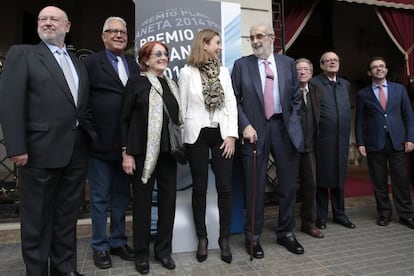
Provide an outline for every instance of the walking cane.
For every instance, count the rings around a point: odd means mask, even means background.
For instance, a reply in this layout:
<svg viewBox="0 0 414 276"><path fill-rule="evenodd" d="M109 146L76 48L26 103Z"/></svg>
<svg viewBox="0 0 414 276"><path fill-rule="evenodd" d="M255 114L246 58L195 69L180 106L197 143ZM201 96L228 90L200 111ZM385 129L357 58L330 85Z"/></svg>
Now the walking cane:
<svg viewBox="0 0 414 276"><path fill-rule="evenodd" d="M250 237L250 261L253 261L253 252L254 242L254 238L255 210L255 204L256 184L256 170L257 146L257 142L255 141L253 145L253 179L252 183L251 204L251 231L252 237Z"/></svg>

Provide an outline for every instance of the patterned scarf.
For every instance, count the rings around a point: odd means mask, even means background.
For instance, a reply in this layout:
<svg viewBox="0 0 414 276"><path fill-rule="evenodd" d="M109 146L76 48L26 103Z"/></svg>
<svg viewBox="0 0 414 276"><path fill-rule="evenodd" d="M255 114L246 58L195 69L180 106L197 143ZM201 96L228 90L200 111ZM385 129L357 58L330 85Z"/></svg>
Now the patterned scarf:
<svg viewBox="0 0 414 276"><path fill-rule="evenodd" d="M202 86L202 91L204 99L206 109L209 111L214 111L216 108L221 109L224 104L224 92L222 86L218 77L220 72L220 66L217 60L213 59L209 59L207 63L203 66L199 68L201 74Z"/></svg>
<svg viewBox="0 0 414 276"><path fill-rule="evenodd" d="M142 182L146 184L150 178L155 168L160 151L160 144L163 119L163 98L162 100L163 90L157 76L149 72L143 72L142 74L146 76L152 85L149 95L148 127L147 136L147 144L143 170L141 178ZM183 121L180 106L178 88L174 81L165 76L165 78L169 87L179 106L180 113L179 114L179 119L181 125Z"/></svg>

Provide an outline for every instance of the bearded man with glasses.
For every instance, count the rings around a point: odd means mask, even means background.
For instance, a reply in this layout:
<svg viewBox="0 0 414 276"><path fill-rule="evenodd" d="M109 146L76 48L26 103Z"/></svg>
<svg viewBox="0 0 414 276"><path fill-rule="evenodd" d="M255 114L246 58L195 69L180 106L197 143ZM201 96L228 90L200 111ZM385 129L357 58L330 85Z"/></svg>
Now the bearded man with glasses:
<svg viewBox="0 0 414 276"><path fill-rule="evenodd" d="M232 82L238 105L238 118L241 141L240 149L242 156L245 175L246 208L245 235L245 245L248 253L255 258L263 258L264 254L260 241L264 220L264 200L267 166L270 153L274 157L278 179L279 209L278 225L275 230L278 243L294 254L304 254L304 249L297 241L293 232L295 224L296 182L299 165L299 152L303 151L304 143L300 117L302 98L296 71L295 61L291 58L283 55L278 55L273 52L273 45L275 37L272 25L265 23L259 23L250 28L250 39L253 55L241 58L235 62L232 73ZM252 170L255 163L257 170ZM255 154L257 148L257 159Z"/></svg>

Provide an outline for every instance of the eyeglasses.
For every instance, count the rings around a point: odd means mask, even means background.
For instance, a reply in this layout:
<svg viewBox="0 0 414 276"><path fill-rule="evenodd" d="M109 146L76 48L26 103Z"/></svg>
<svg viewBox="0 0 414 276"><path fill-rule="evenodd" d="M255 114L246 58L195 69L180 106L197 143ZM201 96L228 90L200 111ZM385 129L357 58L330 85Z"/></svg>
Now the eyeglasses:
<svg viewBox="0 0 414 276"><path fill-rule="evenodd" d="M167 58L169 57L169 53L166 51L161 52L163 51L158 51L150 54L153 55L158 58L162 57L163 56L167 57Z"/></svg>
<svg viewBox="0 0 414 276"><path fill-rule="evenodd" d="M378 65L372 66L369 68L372 70L383 69L387 67L383 64Z"/></svg>
<svg viewBox="0 0 414 276"><path fill-rule="evenodd" d="M302 71L309 72L311 71L310 68L304 67L298 67L297 70L298 72Z"/></svg>
<svg viewBox="0 0 414 276"><path fill-rule="evenodd" d="M108 29L103 32L108 33L110 33L112 35L117 35L119 33L124 36L128 35L127 34L127 32L123 30L113 29Z"/></svg>
<svg viewBox="0 0 414 276"><path fill-rule="evenodd" d="M38 22L41 23L45 23L49 20L51 23L56 24L62 21L63 19L59 17L49 16L42 16L38 18Z"/></svg>
<svg viewBox="0 0 414 276"><path fill-rule="evenodd" d="M259 40L263 40L264 38L264 37L273 35L271 34L266 34L261 33L254 35L250 35L249 39L247 40L252 41L256 40L254 39Z"/></svg>
<svg viewBox="0 0 414 276"><path fill-rule="evenodd" d="M335 62L335 63L339 62L339 59L335 58L330 58L332 59L326 59L322 62L325 63L330 63Z"/></svg>

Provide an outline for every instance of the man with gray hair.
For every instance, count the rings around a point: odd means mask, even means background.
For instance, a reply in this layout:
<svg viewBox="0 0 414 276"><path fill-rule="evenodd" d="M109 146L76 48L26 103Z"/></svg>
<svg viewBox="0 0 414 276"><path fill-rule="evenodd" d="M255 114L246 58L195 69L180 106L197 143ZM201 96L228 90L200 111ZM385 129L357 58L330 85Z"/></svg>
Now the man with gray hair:
<svg viewBox="0 0 414 276"><path fill-rule="evenodd" d="M98 137L96 141L93 141L89 160L88 177L90 188L90 208L92 223L92 237L90 243L94 253L94 264L101 269L111 268L112 264L109 254L116 255L125 260L134 261L133 251L127 244L127 238L125 232L125 212L130 200L130 179L124 172L122 168L122 152L120 138L120 117L122 101L126 83L130 75L139 73L138 65L133 59L124 55L128 40L125 20L119 17L108 17L103 25L102 38L105 47L103 51L89 56L84 59L90 78L90 105L92 110L93 124ZM108 238L106 233L107 215L108 209L110 209L110 233Z"/></svg>
<svg viewBox="0 0 414 276"><path fill-rule="evenodd" d="M300 179L300 196L302 204L301 207L301 230L306 233L315 238L323 238L323 233L315 226L316 214L316 154L318 145L320 106L321 89L309 82L313 73L313 66L310 60L305 58L301 58L296 61L296 66L298 78L300 85L303 98L301 110L301 121L304 137L304 150L300 156L300 167L299 171Z"/></svg>
<svg viewBox="0 0 414 276"><path fill-rule="evenodd" d="M240 58L235 62L232 73L233 86L238 104L239 129L242 142L240 149L242 155L245 175L245 184L247 216L245 225L246 249L254 258L264 258L264 253L260 244L260 240L264 219L264 198L268 158L270 153L274 157L278 179L279 213L278 224L275 230L277 238L277 242L291 252L297 254L303 254L304 250L297 240L293 232L295 224L294 210L296 201L296 184L299 162L299 152L303 150L303 135L300 121L301 97L294 60L287 56L275 54L273 48L275 36L272 26L266 23L252 25L250 32L250 39L253 55ZM253 172L254 164L256 164L257 171Z"/></svg>
<svg viewBox="0 0 414 276"><path fill-rule="evenodd" d="M350 221L345 213L344 191L345 179L348 163L348 159L351 119L351 108L349 96L350 90L350 83L338 75L340 64L340 60L338 56L335 52L330 51L324 53L320 59L320 67L323 72L312 78L310 82L320 88L322 92L320 108L319 135L318 146L317 187L317 213L316 226L320 229L326 229L327 225L328 211L328 204L330 199L333 217L333 222L348 228L356 228L355 224Z"/></svg>
<svg viewBox="0 0 414 276"><path fill-rule="evenodd" d="M76 245L76 224L87 171L88 139L93 136L88 108L89 81L86 69L82 62L68 52L65 43L65 38L70 29L71 24L65 11L55 6L47 6L40 11L37 20L37 30L41 42L36 45L15 45L8 50L5 67L0 80L0 120L3 131L8 158L17 166L17 176L19 181L21 236L22 255L26 266L26 274L31 276L58 275L76 276L81 274L76 271L77 262Z"/></svg>

